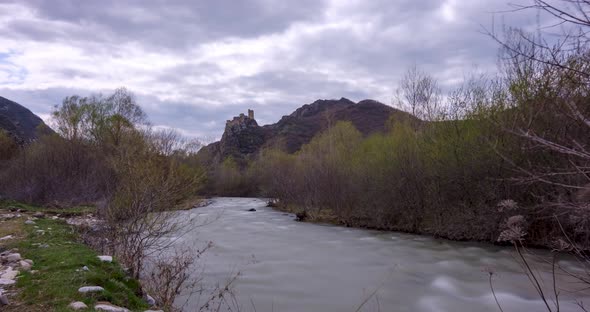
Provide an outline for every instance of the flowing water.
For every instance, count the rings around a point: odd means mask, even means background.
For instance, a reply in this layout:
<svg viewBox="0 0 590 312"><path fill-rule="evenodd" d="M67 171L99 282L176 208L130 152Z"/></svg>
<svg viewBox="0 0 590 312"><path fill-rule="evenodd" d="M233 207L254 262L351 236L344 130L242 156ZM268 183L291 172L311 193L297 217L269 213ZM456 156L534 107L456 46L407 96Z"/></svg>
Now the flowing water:
<svg viewBox="0 0 590 312"><path fill-rule="evenodd" d="M264 199L246 198L215 198L211 205L178 213L183 220L193 219L206 224L197 227L179 240L184 244L199 247L212 240L214 245L199 262L201 266L193 273L203 278L205 283L225 280L240 271L240 275L234 285L237 301L242 306L240 311L277 311L281 312L322 311L355 311L366 301L360 311L499 311L491 291L487 271L494 270L493 287L504 311L544 311L544 306L517 262L513 249L475 243L462 243L435 239L423 236L296 222L293 215L266 208ZM574 296L561 291L562 311L580 311L572 298L583 299L586 294L578 293ZM185 307L184 311L195 311L204 299L194 295ZM560 265L576 269L573 259L560 260ZM571 287L570 282L558 276L558 286ZM542 273L545 283L550 285L550 274ZM546 256L546 251L535 251ZM257 212L246 211L253 207Z"/></svg>

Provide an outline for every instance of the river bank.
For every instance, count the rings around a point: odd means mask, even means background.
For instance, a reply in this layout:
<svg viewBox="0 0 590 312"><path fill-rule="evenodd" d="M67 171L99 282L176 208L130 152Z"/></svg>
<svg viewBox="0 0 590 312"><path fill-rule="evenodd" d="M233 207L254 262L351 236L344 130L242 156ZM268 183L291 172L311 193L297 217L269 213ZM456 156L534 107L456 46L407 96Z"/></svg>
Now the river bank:
<svg viewBox="0 0 590 312"><path fill-rule="evenodd" d="M0 203L0 250L2 254L0 266L0 275L6 276L7 272L11 272L11 279L6 279L0 287L4 301L0 310L9 312L26 311L67 311L92 309L99 311L144 311L149 309L149 305L142 297L139 283L128 276L116 260L111 260L107 257L99 258L97 253L83 243L73 224L82 224L82 220L93 220L91 207L85 207L62 211L57 210L14 203ZM30 265L25 266L21 259Z"/></svg>
<svg viewBox="0 0 590 312"><path fill-rule="evenodd" d="M362 218L349 217L348 219L343 218L335 213L329 208L319 209L308 209L295 205L288 205L273 201L269 201L267 205L277 211L294 214L297 221L304 222L308 222L318 224L328 224L350 228L372 230L386 232L395 232L433 237L433 238L459 242L472 242L483 243L502 246L512 246L511 243L498 241L498 235L490 236L484 239L480 238L476 239L459 236L446 235L437 231L434 231L428 228L419 228L409 229L406 227L398 227L394 226L386 227L382 227L371 225L367 223L363 225ZM550 249L549 245L537 244L533 242L528 246L532 248Z"/></svg>

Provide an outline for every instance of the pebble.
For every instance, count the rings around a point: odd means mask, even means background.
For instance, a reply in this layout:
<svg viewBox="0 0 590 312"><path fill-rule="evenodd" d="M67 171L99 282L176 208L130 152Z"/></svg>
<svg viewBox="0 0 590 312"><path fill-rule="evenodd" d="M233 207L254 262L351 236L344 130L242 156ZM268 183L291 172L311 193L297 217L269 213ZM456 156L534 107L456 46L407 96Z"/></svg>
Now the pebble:
<svg viewBox="0 0 590 312"><path fill-rule="evenodd" d="M87 266L83 266L82 269L84 271L89 271L89 268Z"/></svg>
<svg viewBox="0 0 590 312"><path fill-rule="evenodd" d="M4 294L2 289L0 287L0 305L7 305L9 304L7 296Z"/></svg>
<svg viewBox="0 0 590 312"><path fill-rule="evenodd" d="M31 220L26 220L28 221L23 222L28 225L32 225L37 224L35 222Z"/></svg>
<svg viewBox="0 0 590 312"><path fill-rule="evenodd" d="M0 278L0 285L11 285L15 284L15 280L9 279Z"/></svg>
<svg viewBox="0 0 590 312"><path fill-rule="evenodd" d="M78 289L80 290L77 290L81 293L98 292L104 291L104 288L103 288L99 286L85 286Z"/></svg>
<svg viewBox="0 0 590 312"><path fill-rule="evenodd" d="M68 305L68 307L74 310L80 310L87 309L88 307L85 303L78 301L77 302L73 302Z"/></svg>
<svg viewBox="0 0 590 312"><path fill-rule="evenodd" d="M30 263L23 260L22 259L19 263L22 270L25 271L30 271L32 267L32 265Z"/></svg>
<svg viewBox="0 0 590 312"><path fill-rule="evenodd" d="M156 301L153 297L148 294L146 294L146 302L147 302L149 306L154 306L156 305Z"/></svg>
<svg viewBox="0 0 590 312"><path fill-rule="evenodd" d="M18 253L12 253L8 255L7 254L6 260L9 262L15 262L21 260L21 255Z"/></svg>
<svg viewBox="0 0 590 312"><path fill-rule="evenodd" d="M98 311L115 312L131 312L128 309L116 306L109 303L99 303L94 306L94 309Z"/></svg>
<svg viewBox="0 0 590 312"><path fill-rule="evenodd" d="M4 220L8 220L16 218L17 216L13 214L2 214L4 215L0 215L0 219Z"/></svg>
<svg viewBox="0 0 590 312"><path fill-rule="evenodd" d="M104 262L112 262L113 259L112 256L111 256L101 255L103 256L98 256L98 259Z"/></svg>
<svg viewBox="0 0 590 312"><path fill-rule="evenodd" d="M15 279L19 272L18 270L13 270L13 268L12 267L8 267L0 276L0 279L13 280Z"/></svg>
<svg viewBox="0 0 590 312"><path fill-rule="evenodd" d="M9 240L7 239L12 239L13 237L12 235L9 235L5 236L1 238L0 237L0 241Z"/></svg>

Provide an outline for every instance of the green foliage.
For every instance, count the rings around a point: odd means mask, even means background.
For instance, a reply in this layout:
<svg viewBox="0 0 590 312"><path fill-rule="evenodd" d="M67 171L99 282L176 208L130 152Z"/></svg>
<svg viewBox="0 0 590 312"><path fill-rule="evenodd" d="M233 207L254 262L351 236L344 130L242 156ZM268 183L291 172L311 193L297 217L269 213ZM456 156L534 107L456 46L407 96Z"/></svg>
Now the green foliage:
<svg viewBox="0 0 590 312"><path fill-rule="evenodd" d="M230 196L243 196L248 194L250 190L249 179L251 178L250 171L246 170L243 171L233 157L230 156L225 158L221 164L216 167L213 173L215 193Z"/></svg>
<svg viewBox="0 0 590 312"><path fill-rule="evenodd" d="M137 126L146 124L146 115L136 102L132 94L123 88L119 88L113 94L106 97L101 96L81 97L76 95L67 97L63 100L62 104L56 107L52 114L53 119L57 127L58 132L65 138L72 141L83 140L93 143L104 148L115 147L119 146L127 133L134 130Z"/></svg>

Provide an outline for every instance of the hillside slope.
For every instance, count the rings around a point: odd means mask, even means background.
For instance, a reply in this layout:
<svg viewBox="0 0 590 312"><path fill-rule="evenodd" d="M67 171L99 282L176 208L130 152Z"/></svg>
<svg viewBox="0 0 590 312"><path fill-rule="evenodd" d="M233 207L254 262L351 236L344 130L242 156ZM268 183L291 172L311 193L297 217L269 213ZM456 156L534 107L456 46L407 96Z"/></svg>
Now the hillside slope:
<svg viewBox="0 0 590 312"><path fill-rule="evenodd" d="M25 144L34 140L41 134L48 134L53 132L43 121L42 119L23 106L17 103L0 96L0 129L6 131L18 144Z"/></svg>

